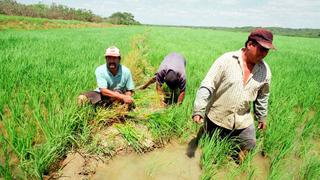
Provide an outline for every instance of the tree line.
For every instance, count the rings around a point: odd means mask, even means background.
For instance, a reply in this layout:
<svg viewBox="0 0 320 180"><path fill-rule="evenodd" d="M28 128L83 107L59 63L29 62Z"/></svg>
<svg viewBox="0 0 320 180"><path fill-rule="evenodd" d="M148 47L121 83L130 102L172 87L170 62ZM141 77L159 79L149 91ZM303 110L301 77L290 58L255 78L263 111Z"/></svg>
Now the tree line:
<svg viewBox="0 0 320 180"><path fill-rule="evenodd" d="M140 22L136 21L134 18L133 14L126 12L117 12L115 13L114 13L109 17L105 19L106 21L112 23L112 24L116 24L133 25L140 25Z"/></svg>
<svg viewBox="0 0 320 180"><path fill-rule="evenodd" d="M14 0L0 0L0 14L10 15L23 16L42 18L55 19L71 20L75 20L91 22L109 22L113 24L117 24L134 25L141 24L135 20L133 14L126 12L118 12L114 13L109 17L103 17L96 15L90 10L82 9L70 8L66 6L53 3L51 5L47 5L40 3L28 5L23 4L19 3Z"/></svg>

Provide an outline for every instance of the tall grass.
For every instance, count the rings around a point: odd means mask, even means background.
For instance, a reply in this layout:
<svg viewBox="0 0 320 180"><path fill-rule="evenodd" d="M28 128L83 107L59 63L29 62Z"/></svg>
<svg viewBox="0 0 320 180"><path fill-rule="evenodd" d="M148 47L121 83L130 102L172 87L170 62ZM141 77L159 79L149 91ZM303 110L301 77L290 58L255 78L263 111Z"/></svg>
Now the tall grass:
<svg viewBox="0 0 320 180"><path fill-rule="evenodd" d="M201 179L210 179L217 174L218 171L224 162L226 162L228 156L232 156L232 144L227 138L221 139L219 138L218 131L215 131L211 138L209 136L205 135L200 141L200 145L202 148L201 164L203 173L202 174Z"/></svg>
<svg viewBox="0 0 320 180"><path fill-rule="evenodd" d="M96 84L94 74L94 69L99 65L104 63L103 55L105 48L111 45L116 45L121 49L122 53L126 54L130 47L127 42L131 36L142 31L142 28L134 28L129 31L125 28L112 28L108 29L77 29L72 31L68 30L28 31L9 31L1 32L0 62L2 67L0 76L1 92L0 107L3 136L7 143L6 146L11 149L19 159L20 163L16 165L26 173L22 174L8 171L8 168L4 168L1 172L1 176L9 174L22 178L41 178L43 174L46 174L50 165L61 157L72 145L75 141L79 141L87 122L90 116L90 109L79 109L76 104L76 97L82 92L95 88ZM9 167L14 164L9 164L2 167Z"/></svg>

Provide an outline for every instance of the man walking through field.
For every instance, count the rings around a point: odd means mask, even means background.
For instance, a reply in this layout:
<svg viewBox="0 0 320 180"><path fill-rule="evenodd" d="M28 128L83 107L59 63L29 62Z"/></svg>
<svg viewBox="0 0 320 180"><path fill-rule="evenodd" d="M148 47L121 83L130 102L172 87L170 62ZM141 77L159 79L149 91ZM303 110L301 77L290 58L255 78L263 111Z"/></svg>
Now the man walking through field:
<svg viewBox="0 0 320 180"><path fill-rule="evenodd" d="M91 91L84 93L78 97L78 103L83 104L86 102L91 102L92 105L106 106L110 105L115 102L124 103L130 105L135 101L132 97L133 94L134 84L130 70L125 66L120 64L121 57L120 50L116 47L113 46L106 49L105 55L106 63L98 67L95 72L98 87L93 91Z"/></svg>
<svg viewBox="0 0 320 180"><path fill-rule="evenodd" d="M260 28L251 32L245 44L245 47L240 50L226 53L220 57L214 62L206 76L202 82L198 90L194 104L194 108L192 117L195 122L199 123L204 122L204 128L207 133L212 134L215 130L220 130L220 137L236 137L240 144L241 150L239 154L239 160L242 161L247 151L253 149L256 144L256 137L253 118L250 112L250 102L253 102L254 108L254 116L258 121L258 129L265 129L266 127L268 104L270 83L271 81L271 72L268 66L263 59L268 53L270 49L275 49L272 43L273 39L273 34L268 30Z"/></svg>

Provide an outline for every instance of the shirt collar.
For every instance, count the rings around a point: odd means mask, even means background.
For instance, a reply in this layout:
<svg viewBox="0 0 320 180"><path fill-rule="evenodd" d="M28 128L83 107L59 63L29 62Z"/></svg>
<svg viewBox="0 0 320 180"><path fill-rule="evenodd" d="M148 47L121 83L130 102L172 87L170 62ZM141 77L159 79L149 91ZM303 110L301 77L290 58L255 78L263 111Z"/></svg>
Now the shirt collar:
<svg viewBox="0 0 320 180"><path fill-rule="evenodd" d="M245 49L243 48L239 49L238 51L234 51L232 57L238 61L238 62L241 66L242 68L243 64L242 57L242 51ZM260 67L263 63L263 60L262 60L257 64L254 65L257 66L260 68Z"/></svg>
<svg viewBox="0 0 320 180"><path fill-rule="evenodd" d="M241 69L243 69L243 64L242 53L244 48L242 48L239 50L234 52L233 56L232 57L237 60L239 65L240 65ZM249 76L247 83L249 80L250 79L251 79L253 75L260 71L261 71L262 67L263 62L264 64L263 60L259 63L254 65L252 72L250 74L250 78Z"/></svg>
<svg viewBox="0 0 320 180"><path fill-rule="evenodd" d="M243 48L239 49L238 51L234 51L232 56L236 61L237 59L238 64L242 67L243 67L242 54L242 52Z"/></svg>

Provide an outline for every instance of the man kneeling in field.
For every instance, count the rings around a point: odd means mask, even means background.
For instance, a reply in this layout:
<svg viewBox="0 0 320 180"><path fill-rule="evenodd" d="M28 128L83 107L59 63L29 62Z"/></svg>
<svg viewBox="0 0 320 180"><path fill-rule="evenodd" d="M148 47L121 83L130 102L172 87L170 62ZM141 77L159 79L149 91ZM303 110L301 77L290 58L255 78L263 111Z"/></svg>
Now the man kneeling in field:
<svg viewBox="0 0 320 180"><path fill-rule="evenodd" d="M82 105L89 102L95 106L101 106L105 107L110 105L115 102L125 103L130 106L133 104L134 100L132 97L133 94L134 84L130 70L125 66L120 64L121 57L120 50L116 47L113 46L106 49L105 55L106 63L98 67L95 72L98 87L94 91L90 91L82 94L78 97L78 104Z"/></svg>
<svg viewBox="0 0 320 180"><path fill-rule="evenodd" d="M250 102L253 102L255 118L258 120L258 129L265 129L266 127L269 94L269 90L271 79L271 71L263 58L267 56L269 49L275 49L272 43L273 39L273 34L269 31L265 29L257 29L251 32L245 44L245 47L237 51L226 53L220 57L214 62L198 90L194 105L193 120L198 123L204 122L204 128L207 133L211 134L218 130L220 133L220 137L236 137L241 148L239 155L240 162L242 162L247 151L253 149L256 144L256 138L255 129L252 116L250 112Z"/></svg>

